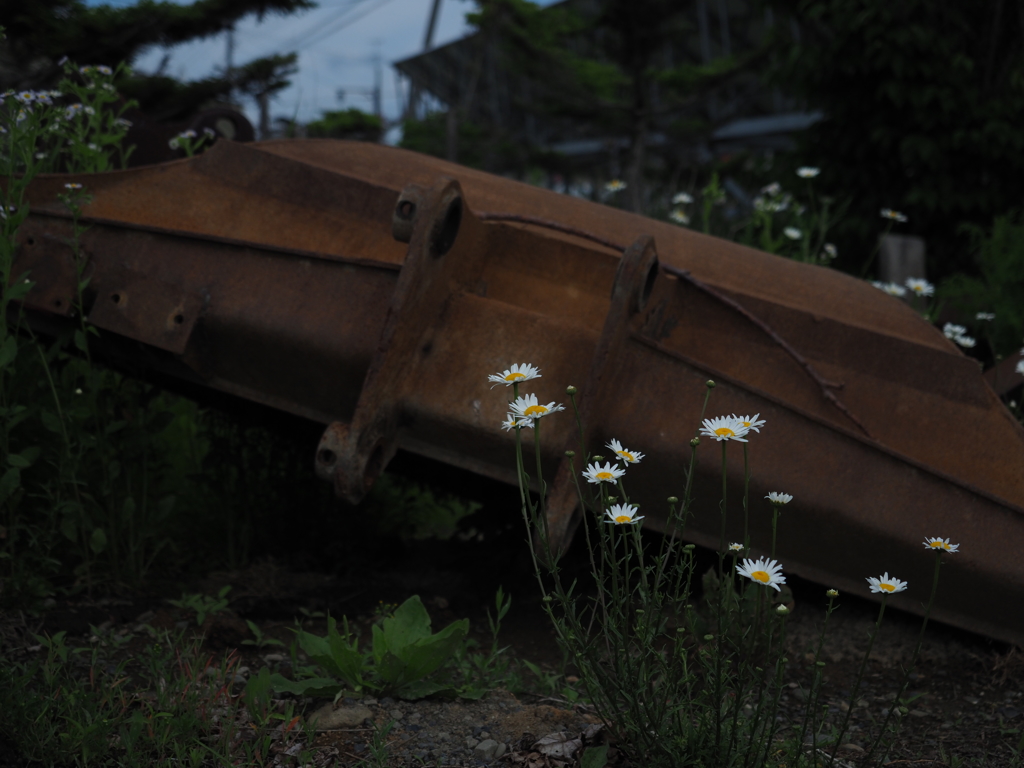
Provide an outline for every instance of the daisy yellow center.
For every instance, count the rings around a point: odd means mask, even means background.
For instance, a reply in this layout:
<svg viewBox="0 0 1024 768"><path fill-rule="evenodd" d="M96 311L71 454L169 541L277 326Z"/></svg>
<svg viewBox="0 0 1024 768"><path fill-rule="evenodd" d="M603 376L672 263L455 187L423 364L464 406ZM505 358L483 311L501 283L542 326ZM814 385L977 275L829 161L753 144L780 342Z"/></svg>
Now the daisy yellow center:
<svg viewBox="0 0 1024 768"><path fill-rule="evenodd" d="M884 583L880 583L879 588L887 592L894 592L896 587L892 584Z"/></svg>
<svg viewBox="0 0 1024 768"><path fill-rule="evenodd" d="M515 373L511 373L506 376L504 380L509 382L514 381L525 378L525 374L517 372Z"/></svg>
<svg viewBox="0 0 1024 768"><path fill-rule="evenodd" d="M725 427L721 427L714 431L717 436L725 436L732 437L736 434L731 428Z"/></svg>
<svg viewBox="0 0 1024 768"><path fill-rule="evenodd" d="M615 518L615 522L621 524L630 522L632 518L626 515L620 515Z"/></svg>
<svg viewBox="0 0 1024 768"><path fill-rule="evenodd" d="M626 451L618 451L617 454L629 461L634 461L634 455Z"/></svg>
<svg viewBox="0 0 1024 768"><path fill-rule="evenodd" d="M595 474L595 477L600 480L614 480L614 475L609 472L603 471Z"/></svg>
<svg viewBox="0 0 1024 768"><path fill-rule="evenodd" d="M765 571L753 571L751 577L755 580L767 584L770 580L769 574Z"/></svg>
<svg viewBox="0 0 1024 768"><path fill-rule="evenodd" d="M529 417L537 415L542 415L548 411L547 407L539 405L532 405L525 409L524 416Z"/></svg>

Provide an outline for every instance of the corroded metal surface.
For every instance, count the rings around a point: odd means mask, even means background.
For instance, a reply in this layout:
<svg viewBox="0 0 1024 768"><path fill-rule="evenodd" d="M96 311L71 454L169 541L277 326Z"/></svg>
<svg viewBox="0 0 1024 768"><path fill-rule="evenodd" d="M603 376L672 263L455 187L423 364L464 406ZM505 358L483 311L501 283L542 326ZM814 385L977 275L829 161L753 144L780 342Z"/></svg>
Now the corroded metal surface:
<svg viewBox="0 0 1024 768"><path fill-rule="evenodd" d="M398 447L514 483L513 436L501 430L508 392L488 389L485 376L514 362L533 362L544 372L534 389L543 401L562 400L566 384L579 386L591 451L613 437L648 456L629 472L631 493L653 527L663 526L664 499L679 492L708 377L717 381L708 414L759 412L768 424L750 443L753 542L763 549L770 539L770 510L757 501L772 489L794 494L780 521L780 557L787 571L865 595L865 577L889 570L912 585L892 603L919 613L930 583L931 556L921 544L925 536L951 536L962 549L948 560L935 617L1007 641L1024 642L1024 612L1006 610L1024 597L1024 434L986 383L977 364L906 306L867 284L834 271L796 263L670 225L395 149L334 141L283 141L244 146L223 141L193 160L78 179L94 196L83 241L91 280L85 311L106 336L134 340L139 358L169 374L329 424L316 454L318 472L349 500L359 500ZM61 318L73 305L75 269L65 242L71 224L55 199L69 177L38 178L31 190L33 212L22 231L16 271L31 269L36 285L26 302L32 318ZM579 513L564 450L579 447L571 415L544 420L544 457L553 530L568 539ZM718 546L718 453L704 445L696 487L698 513L683 536L705 546ZM729 454L730 499L740 498L742 452Z"/></svg>

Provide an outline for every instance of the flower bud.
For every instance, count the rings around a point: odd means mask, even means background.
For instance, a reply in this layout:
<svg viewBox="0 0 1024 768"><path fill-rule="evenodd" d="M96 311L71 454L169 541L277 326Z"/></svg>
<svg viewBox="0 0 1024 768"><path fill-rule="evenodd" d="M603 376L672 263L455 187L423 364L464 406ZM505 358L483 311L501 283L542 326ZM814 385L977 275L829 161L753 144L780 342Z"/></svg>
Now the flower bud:
<svg viewBox="0 0 1024 768"><path fill-rule="evenodd" d="M692 551L695 547L695 545L691 543L683 546L683 550L688 552L692 552Z"/></svg>
<svg viewBox="0 0 1024 768"><path fill-rule="evenodd" d="M607 500L609 504L614 504L617 500L617 496L609 496L608 495Z"/></svg>
<svg viewBox="0 0 1024 768"><path fill-rule="evenodd" d="M781 604L777 606L776 611L778 615L783 616L787 615L790 611L785 605Z"/></svg>
<svg viewBox="0 0 1024 768"><path fill-rule="evenodd" d="M576 456L575 451L569 450L565 451L565 457L572 458Z"/></svg>
<svg viewBox="0 0 1024 768"><path fill-rule="evenodd" d="M577 393L578 391L577 387L571 385L566 388L566 394L570 396L571 396Z"/></svg>
<svg viewBox="0 0 1024 768"><path fill-rule="evenodd" d="M691 447L695 448L699 446L700 445L700 441L698 437L694 437L690 442Z"/></svg>
<svg viewBox="0 0 1024 768"><path fill-rule="evenodd" d="M598 462L603 461L605 457L600 455L596 455L591 457L592 461L594 462Z"/></svg>
<svg viewBox="0 0 1024 768"><path fill-rule="evenodd" d="M670 496L666 501L670 504L675 504L679 501L678 497L674 496Z"/></svg>
<svg viewBox="0 0 1024 768"><path fill-rule="evenodd" d="M838 597L839 592L835 589L829 589L826 593L828 597L833 598Z"/></svg>
<svg viewBox="0 0 1024 768"><path fill-rule="evenodd" d="M546 595L542 598L543 602L548 603L552 602L553 598L549 595Z"/></svg>
<svg viewBox="0 0 1024 768"><path fill-rule="evenodd" d="M709 389L713 389L716 385L714 381L713 380L710 380L706 381L706 387Z"/></svg>
<svg viewBox="0 0 1024 768"><path fill-rule="evenodd" d="M825 667L826 665L826 663L822 661L817 661L816 664L816 666L821 667Z"/></svg>
<svg viewBox="0 0 1024 768"><path fill-rule="evenodd" d="M714 635L712 634L706 634L703 639L706 641L710 641L714 639Z"/></svg>

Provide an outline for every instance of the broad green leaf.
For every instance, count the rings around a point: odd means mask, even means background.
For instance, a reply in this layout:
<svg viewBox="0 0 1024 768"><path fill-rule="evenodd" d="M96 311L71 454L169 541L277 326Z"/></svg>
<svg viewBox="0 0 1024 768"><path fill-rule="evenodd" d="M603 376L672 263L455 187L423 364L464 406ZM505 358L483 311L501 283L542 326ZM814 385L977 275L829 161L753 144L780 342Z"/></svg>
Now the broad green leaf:
<svg viewBox="0 0 1024 768"><path fill-rule="evenodd" d="M608 745L595 746L587 747L582 756L580 762L580 768L605 768L607 761Z"/></svg>
<svg viewBox="0 0 1024 768"><path fill-rule="evenodd" d="M8 454L8 462L12 467L25 468L31 466L31 461L22 455L18 454Z"/></svg>
<svg viewBox="0 0 1024 768"><path fill-rule="evenodd" d="M20 485L20 470L16 467L10 467L0 478L0 504L4 504Z"/></svg>
<svg viewBox="0 0 1024 768"><path fill-rule="evenodd" d="M449 695L444 698L454 698L457 692L447 684L428 681L419 681L407 684L394 691L394 695L405 700L415 700L420 699L437 694L444 696L446 691Z"/></svg>
<svg viewBox="0 0 1024 768"><path fill-rule="evenodd" d="M103 528L97 527L92 532L90 539L90 549L96 554L100 553L107 547L107 538Z"/></svg>
<svg viewBox="0 0 1024 768"><path fill-rule="evenodd" d="M77 348L84 353L88 351L88 347L85 333L81 330L76 330L74 333L74 343Z"/></svg>
<svg viewBox="0 0 1024 768"><path fill-rule="evenodd" d="M41 420L45 428L55 433L59 434L63 432L63 428L61 420L51 411L43 410L40 415Z"/></svg>
<svg viewBox="0 0 1024 768"><path fill-rule="evenodd" d="M0 348L0 369L7 367L15 359L18 350L17 337L11 333L4 341Z"/></svg>
<svg viewBox="0 0 1024 768"><path fill-rule="evenodd" d="M332 696L344 689L337 681L330 678L312 678L300 681L292 681L277 673L272 673L270 677L270 684L276 692L288 692L299 696L306 695L324 697Z"/></svg>
<svg viewBox="0 0 1024 768"><path fill-rule="evenodd" d="M422 638L430 636L430 618L419 597L414 595L396 609L393 615L383 620L380 626L374 625L373 632L373 655L379 665L383 659L388 650L400 659L403 655L403 650Z"/></svg>

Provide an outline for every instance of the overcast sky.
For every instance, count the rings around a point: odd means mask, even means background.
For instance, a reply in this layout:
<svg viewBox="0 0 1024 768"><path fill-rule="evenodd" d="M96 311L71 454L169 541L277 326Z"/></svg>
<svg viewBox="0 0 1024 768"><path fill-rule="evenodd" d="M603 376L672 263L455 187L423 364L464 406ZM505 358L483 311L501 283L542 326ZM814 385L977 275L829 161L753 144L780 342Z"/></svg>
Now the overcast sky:
<svg viewBox="0 0 1024 768"><path fill-rule="evenodd" d="M382 106L386 118L398 118L402 107L396 85L396 73L390 64L421 51L432 0L320 0L316 9L287 16L269 15L260 23L250 16L235 29L235 65L266 55L296 51L299 55L299 71L291 87L279 93L272 105L272 116L296 117L302 123L316 118L325 110L353 107L373 111L369 93L374 83L373 57L378 53L382 61ZM226 63L226 37L222 35L172 48L153 48L135 60L136 69L149 74L157 69L165 55L171 54L164 72L180 79L197 79L208 75ZM434 37L434 46L462 37L470 30L463 17L476 6L471 0L442 0ZM89 5L133 5L133 0L87 0ZM251 120L256 123L256 111L251 103L244 105ZM345 91L344 100L338 100L338 90ZM541 0L540 5L548 5L552 0ZM387 138L394 140L395 130Z"/></svg>

